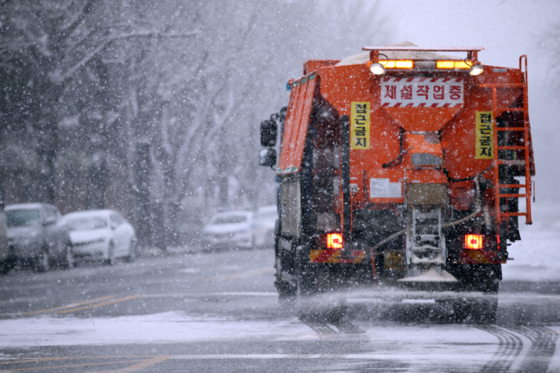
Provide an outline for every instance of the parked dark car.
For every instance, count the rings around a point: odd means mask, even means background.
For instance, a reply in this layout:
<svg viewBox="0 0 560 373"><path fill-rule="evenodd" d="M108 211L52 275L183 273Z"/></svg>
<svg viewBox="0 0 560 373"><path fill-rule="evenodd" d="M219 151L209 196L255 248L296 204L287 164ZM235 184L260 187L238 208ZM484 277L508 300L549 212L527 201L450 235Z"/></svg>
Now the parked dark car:
<svg viewBox="0 0 560 373"><path fill-rule="evenodd" d="M68 230L66 226L60 223L61 214L55 206L48 204L36 203L22 204L10 205L5 208L7 225L7 230L10 248L10 257L13 262L19 262L32 265L39 271L48 271L53 264L58 264L66 268L73 267L73 259Z"/></svg>
<svg viewBox="0 0 560 373"><path fill-rule="evenodd" d="M6 214L4 210L1 201L0 203L0 274L4 274L8 272L12 268L13 264L13 260L10 256L10 252L8 242L6 220Z"/></svg>

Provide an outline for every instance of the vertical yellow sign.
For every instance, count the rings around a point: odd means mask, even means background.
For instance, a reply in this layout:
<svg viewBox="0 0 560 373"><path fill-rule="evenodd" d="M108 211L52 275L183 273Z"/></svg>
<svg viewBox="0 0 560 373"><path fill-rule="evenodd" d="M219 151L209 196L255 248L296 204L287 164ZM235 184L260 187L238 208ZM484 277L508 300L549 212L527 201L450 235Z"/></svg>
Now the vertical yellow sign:
<svg viewBox="0 0 560 373"><path fill-rule="evenodd" d="M351 149L357 149L359 150L370 149L370 102L351 102L351 106L350 141Z"/></svg>
<svg viewBox="0 0 560 373"><path fill-rule="evenodd" d="M494 159L494 139L493 128L492 111L486 112L476 112L476 145L475 149L476 153L475 158L478 159Z"/></svg>

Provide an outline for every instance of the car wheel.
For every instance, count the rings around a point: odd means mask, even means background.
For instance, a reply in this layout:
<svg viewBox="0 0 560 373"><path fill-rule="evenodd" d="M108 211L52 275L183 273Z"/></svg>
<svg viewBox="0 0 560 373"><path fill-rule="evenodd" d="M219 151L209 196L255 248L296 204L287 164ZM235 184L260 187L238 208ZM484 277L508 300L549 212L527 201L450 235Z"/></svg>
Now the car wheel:
<svg viewBox="0 0 560 373"><path fill-rule="evenodd" d="M105 264L108 265L112 265L115 263L114 252L114 245L112 241L109 245L108 250L108 254L106 259L105 260Z"/></svg>
<svg viewBox="0 0 560 373"><path fill-rule="evenodd" d="M129 244L129 250L127 255L124 259L128 262L134 262L136 258L136 241L133 239L132 238Z"/></svg>
<svg viewBox="0 0 560 373"><path fill-rule="evenodd" d="M75 265L74 258L71 245L67 245L65 249L65 254L64 258L63 267L64 269L68 270L72 269Z"/></svg>
<svg viewBox="0 0 560 373"><path fill-rule="evenodd" d="M50 266L50 258L49 251L47 247L43 247L39 256L37 259L36 269L40 272L46 272L49 270Z"/></svg>
<svg viewBox="0 0 560 373"><path fill-rule="evenodd" d="M9 261L7 260L1 263L0 264L0 275L4 275L8 273L10 270Z"/></svg>

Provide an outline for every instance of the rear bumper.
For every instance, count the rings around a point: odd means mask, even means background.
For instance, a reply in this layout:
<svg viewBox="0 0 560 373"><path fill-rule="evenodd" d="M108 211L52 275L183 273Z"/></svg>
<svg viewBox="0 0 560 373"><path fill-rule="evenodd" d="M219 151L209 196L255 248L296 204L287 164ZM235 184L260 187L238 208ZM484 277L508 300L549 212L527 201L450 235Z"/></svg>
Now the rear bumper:
<svg viewBox="0 0 560 373"><path fill-rule="evenodd" d="M462 250L460 254L460 262L464 264L507 264L507 255L499 251L475 250Z"/></svg>
<svg viewBox="0 0 560 373"><path fill-rule="evenodd" d="M19 240L11 240L9 246L9 257L17 259L33 259L39 256L42 246L40 242L17 239Z"/></svg>
<svg viewBox="0 0 560 373"><path fill-rule="evenodd" d="M237 247L239 246L244 247L252 247L253 243L253 237L251 233L247 233L245 234L225 235L221 236L213 235L207 235L202 238L202 245L209 247L230 247L228 246Z"/></svg>
<svg viewBox="0 0 560 373"><path fill-rule="evenodd" d="M106 256L108 251L108 244L105 242L97 242L99 243L82 244L78 244L74 243L72 246L72 251L74 256L76 257L89 258L94 259Z"/></svg>
<svg viewBox="0 0 560 373"><path fill-rule="evenodd" d="M349 258L343 256L343 250L323 249L311 249L310 252L310 263L333 263L356 264L362 264L366 257L366 250L354 250L352 253L352 257L347 257Z"/></svg>

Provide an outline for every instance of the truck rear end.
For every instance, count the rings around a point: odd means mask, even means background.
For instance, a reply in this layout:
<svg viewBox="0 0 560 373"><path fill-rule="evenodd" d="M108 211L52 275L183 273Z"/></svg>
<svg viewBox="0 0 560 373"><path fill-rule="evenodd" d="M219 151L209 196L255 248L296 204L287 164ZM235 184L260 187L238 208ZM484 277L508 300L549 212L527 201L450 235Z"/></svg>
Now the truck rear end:
<svg viewBox="0 0 560 373"><path fill-rule="evenodd" d="M280 154L276 174L280 184L279 197L280 218L276 228L275 246L277 287L281 297L314 293L358 284L370 286L381 283L430 290L471 290L497 295L502 265L508 261L508 245L520 239L517 220L521 217L531 225L531 178L535 173L528 112L526 55L520 58L519 67L511 68L482 65L477 58L482 48L423 48L406 45L402 46L364 48L366 52L341 61L312 59L304 64L304 77L289 81L290 99L285 113L263 122L261 139L264 146L274 145L275 118L280 126ZM494 304L486 311L491 319L496 314ZM442 52L459 52L461 57L443 55ZM270 149L263 152L263 157L275 155ZM271 157L261 163L271 165Z"/></svg>

